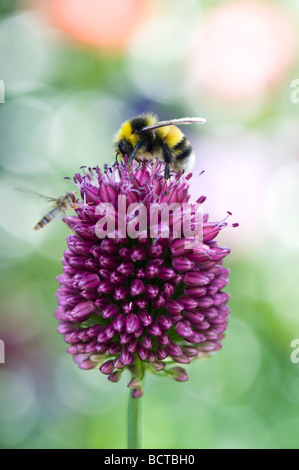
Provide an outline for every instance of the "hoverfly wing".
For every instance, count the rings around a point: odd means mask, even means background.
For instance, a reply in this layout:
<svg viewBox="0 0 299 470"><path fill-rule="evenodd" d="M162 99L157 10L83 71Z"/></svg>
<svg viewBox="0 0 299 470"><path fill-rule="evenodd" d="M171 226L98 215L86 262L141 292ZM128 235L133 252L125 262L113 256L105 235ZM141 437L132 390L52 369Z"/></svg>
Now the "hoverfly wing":
<svg viewBox="0 0 299 470"><path fill-rule="evenodd" d="M156 129L162 127L172 125L178 125L176 126L182 125L186 125L194 123L202 124L206 122L206 119L199 117L185 117L187 118L182 118L159 122L151 126L147 126L141 129L141 131L148 131Z"/></svg>
<svg viewBox="0 0 299 470"><path fill-rule="evenodd" d="M23 193L24 195L34 197L38 197L45 200L49 202L54 202L58 199L56 198L50 197L42 194L36 191L32 190L28 188L22 187L16 187L15 190Z"/></svg>

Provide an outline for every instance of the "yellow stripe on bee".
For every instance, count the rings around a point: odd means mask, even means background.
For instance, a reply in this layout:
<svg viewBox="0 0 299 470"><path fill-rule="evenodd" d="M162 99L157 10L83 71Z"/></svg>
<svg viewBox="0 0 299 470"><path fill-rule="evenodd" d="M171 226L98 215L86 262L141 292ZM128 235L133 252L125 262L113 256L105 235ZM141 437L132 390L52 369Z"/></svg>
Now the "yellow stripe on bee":
<svg viewBox="0 0 299 470"><path fill-rule="evenodd" d="M130 142L133 148L135 148L136 145L140 139L141 138L137 135L139 134L130 134L132 135L125 136L126 140Z"/></svg>
<svg viewBox="0 0 299 470"><path fill-rule="evenodd" d="M124 137L125 137L131 134L132 130L132 129L131 125L129 121L124 122L121 127L115 136L115 141L118 142L124 139Z"/></svg>
<svg viewBox="0 0 299 470"><path fill-rule="evenodd" d="M133 149L136 145L139 139L138 135L132 133L132 127L130 121L125 121L122 125L118 133L115 138L115 141L118 142L124 139L125 140L131 143Z"/></svg>
<svg viewBox="0 0 299 470"><path fill-rule="evenodd" d="M169 126L163 127L157 129L157 135L159 135L159 137L163 138L168 147L171 148L175 147L177 144L183 140L184 136L183 132L177 127L173 125Z"/></svg>
<svg viewBox="0 0 299 470"><path fill-rule="evenodd" d="M122 124L121 128L120 132L122 137L130 135L132 132L132 127L130 122L128 121Z"/></svg>
<svg viewBox="0 0 299 470"><path fill-rule="evenodd" d="M146 125L145 127L154 125L158 122L158 118L155 114L151 113L144 113L146 114L142 115L145 119L146 121Z"/></svg>

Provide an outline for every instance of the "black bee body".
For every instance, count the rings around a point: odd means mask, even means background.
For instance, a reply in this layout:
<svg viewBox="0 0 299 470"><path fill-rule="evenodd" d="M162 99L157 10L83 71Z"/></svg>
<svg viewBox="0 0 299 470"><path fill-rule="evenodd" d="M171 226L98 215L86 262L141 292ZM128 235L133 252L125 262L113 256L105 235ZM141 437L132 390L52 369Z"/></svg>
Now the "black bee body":
<svg viewBox="0 0 299 470"><path fill-rule="evenodd" d="M129 164L135 158L142 161L157 158L165 162L165 179L169 178L171 169L176 172L186 170L189 166L194 157L192 148L188 140L179 128L175 124L188 124L192 122L206 122L201 118L186 118L168 121L159 122L157 117L152 114L142 114L123 123L115 139L115 149L117 154L123 159L126 154L129 158Z"/></svg>

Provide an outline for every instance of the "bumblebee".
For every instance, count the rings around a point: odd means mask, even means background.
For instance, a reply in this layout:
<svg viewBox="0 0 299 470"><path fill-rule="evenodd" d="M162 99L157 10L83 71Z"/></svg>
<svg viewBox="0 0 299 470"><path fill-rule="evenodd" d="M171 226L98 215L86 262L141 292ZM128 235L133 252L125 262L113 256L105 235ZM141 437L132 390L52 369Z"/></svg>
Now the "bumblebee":
<svg viewBox="0 0 299 470"><path fill-rule="evenodd" d="M206 120L198 117L175 119L167 121L159 121L156 115L149 113L144 113L123 123L115 138L115 150L117 155L123 160L128 156L128 165L132 162L134 158L139 161L150 160L157 158L165 163L165 171L164 176L166 180L170 178L170 169L175 172L187 170L191 167L194 162L194 155L193 150L189 142L183 133L177 126L195 123L203 124Z"/></svg>

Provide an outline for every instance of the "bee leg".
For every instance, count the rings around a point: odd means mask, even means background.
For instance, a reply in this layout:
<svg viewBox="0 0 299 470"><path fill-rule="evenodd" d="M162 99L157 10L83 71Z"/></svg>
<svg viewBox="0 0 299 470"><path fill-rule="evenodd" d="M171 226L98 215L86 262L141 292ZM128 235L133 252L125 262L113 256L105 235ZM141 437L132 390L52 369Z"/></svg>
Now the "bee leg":
<svg viewBox="0 0 299 470"><path fill-rule="evenodd" d="M138 150L144 143L143 139L142 141L141 139L136 145L133 151L130 156L128 162L128 164L129 166L132 162Z"/></svg>
<svg viewBox="0 0 299 470"><path fill-rule="evenodd" d="M165 142L163 142L163 153L165 165L165 170L164 177L165 179L169 179L170 177L170 168L169 164L171 163L172 158L171 152L169 148Z"/></svg>
<svg viewBox="0 0 299 470"><path fill-rule="evenodd" d="M166 188L165 194L169 194L168 187L168 181L170 177L170 168L168 164L165 164L164 176L164 180Z"/></svg>
<svg viewBox="0 0 299 470"><path fill-rule="evenodd" d="M115 164L117 167L118 173L121 180L121 176L119 166L119 162L117 156L118 156L118 152L115 157Z"/></svg>
<svg viewBox="0 0 299 470"><path fill-rule="evenodd" d="M165 181L167 181L170 177L170 168L168 164L167 163L165 164L164 177Z"/></svg>
<svg viewBox="0 0 299 470"><path fill-rule="evenodd" d="M171 152L169 148L165 142L163 142L163 153L165 165L164 175L165 185L166 183L167 195L168 193L168 187L167 182L170 177L170 168L169 164L171 163Z"/></svg>

